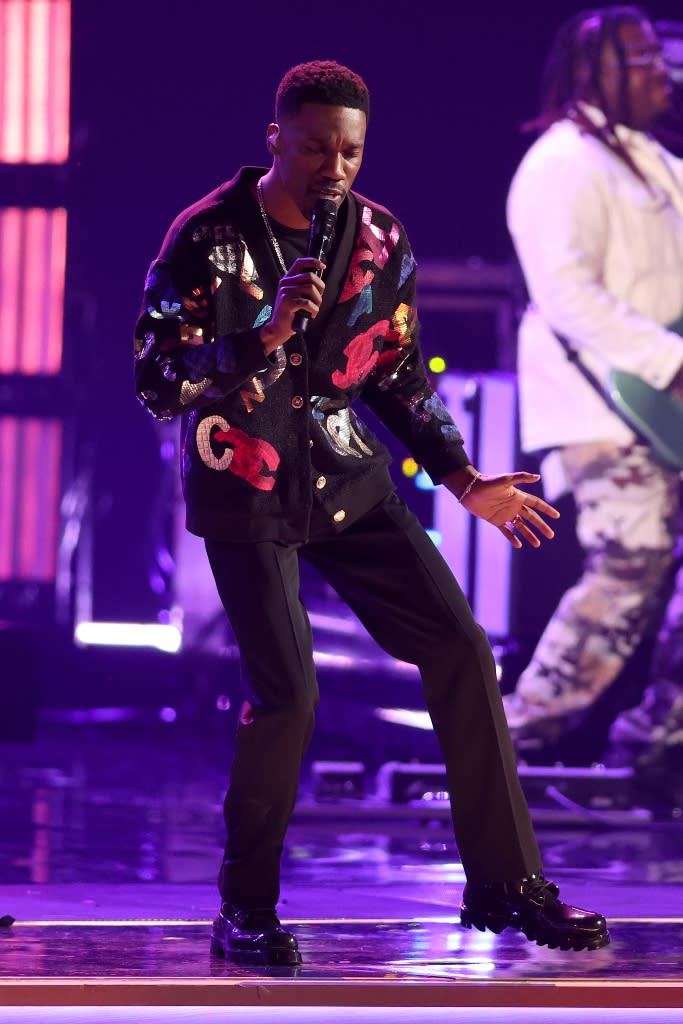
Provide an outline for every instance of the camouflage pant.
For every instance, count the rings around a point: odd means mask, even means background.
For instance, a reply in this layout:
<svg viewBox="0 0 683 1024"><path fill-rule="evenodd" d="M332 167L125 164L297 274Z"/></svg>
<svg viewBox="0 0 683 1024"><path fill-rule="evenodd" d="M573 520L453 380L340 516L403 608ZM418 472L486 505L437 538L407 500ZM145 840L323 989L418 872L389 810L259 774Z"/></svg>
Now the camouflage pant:
<svg viewBox="0 0 683 1024"><path fill-rule="evenodd" d="M676 561L679 566L673 594L667 606L663 621L658 632L650 673L650 681L638 706L620 714L612 725L609 738L613 746L630 749L634 758L647 751L649 759L670 758L677 751L677 766L683 766L683 542L679 541Z"/></svg>
<svg viewBox="0 0 683 1024"><path fill-rule="evenodd" d="M513 730L537 726L541 734L545 726L587 708L613 682L641 640L648 625L660 612L671 576L680 507L678 476L653 462L646 447L637 444L622 449L610 443L595 443L566 447L560 456L577 505L577 534L585 555L584 571L578 582L564 594L513 694L504 698L510 726ZM643 716L655 711L660 719L670 711L683 686L683 569L658 641L653 668L654 684L649 688L644 706L630 713L631 731L638 718L647 733L653 732Z"/></svg>

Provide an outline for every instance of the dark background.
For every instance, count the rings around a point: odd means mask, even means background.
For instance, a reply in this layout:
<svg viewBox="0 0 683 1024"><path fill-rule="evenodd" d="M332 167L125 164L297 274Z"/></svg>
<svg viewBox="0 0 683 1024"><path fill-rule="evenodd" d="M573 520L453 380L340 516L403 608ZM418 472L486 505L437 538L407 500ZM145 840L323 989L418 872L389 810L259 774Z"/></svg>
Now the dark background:
<svg viewBox="0 0 683 1024"><path fill-rule="evenodd" d="M443 2L337 4L136 0L105 4L74 0L72 155L65 184L70 219L66 349L81 415L81 448L94 464L94 618L131 620L152 618L158 598L149 589L150 532L155 529L155 500L169 481L159 457L159 428L133 397L132 336L146 270L175 214L247 163L268 163L264 141L277 83L288 66L314 58L337 59L362 74L370 89L372 106L365 160L355 187L393 210L406 226L418 259L508 261L512 255L503 214L509 179L531 139L520 134L519 124L535 113L540 66L555 29L564 18L586 6L574 3L467 4ZM455 332L446 339L423 338L426 349L444 351L452 367L473 364L466 340ZM680 18L680 0L650 5L653 18Z"/></svg>

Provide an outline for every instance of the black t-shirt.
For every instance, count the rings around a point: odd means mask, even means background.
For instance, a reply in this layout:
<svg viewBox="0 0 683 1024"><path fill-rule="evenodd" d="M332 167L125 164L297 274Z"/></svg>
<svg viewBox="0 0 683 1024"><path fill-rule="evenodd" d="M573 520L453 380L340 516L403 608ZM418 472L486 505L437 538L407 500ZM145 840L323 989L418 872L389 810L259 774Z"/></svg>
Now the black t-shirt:
<svg viewBox="0 0 683 1024"><path fill-rule="evenodd" d="M294 229L283 225L269 217L272 231L279 244L285 264L289 268L296 259L307 254L309 229Z"/></svg>

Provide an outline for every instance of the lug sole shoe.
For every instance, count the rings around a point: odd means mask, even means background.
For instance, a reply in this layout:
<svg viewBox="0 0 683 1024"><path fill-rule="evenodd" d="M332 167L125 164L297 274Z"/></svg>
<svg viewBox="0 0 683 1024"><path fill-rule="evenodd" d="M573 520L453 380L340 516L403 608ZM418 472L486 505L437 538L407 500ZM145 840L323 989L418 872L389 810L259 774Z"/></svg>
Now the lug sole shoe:
<svg viewBox="0 0 683 1024"><path fill-rule="evenodd" d="M237 964L260 966L296 966L303 963L295 935L283 928L275 911L269 908L243 911L228 907L224 904L213 923L210 949L212 955L227 959Z"/></svg>
<svg viewBox="0 0 683 1024"><path fill-rule="evenodd" d="M559 900L559 888L541 875L533 875L528 878L502 883L480 884L467 883L463 893L460 921L467 928L475 927L481 931L488 929L498 934L508 927L520 931L531 941L553 948L578 951L599 949L609 943L610 938L605 918L600 914L573 907Z"/></svg>

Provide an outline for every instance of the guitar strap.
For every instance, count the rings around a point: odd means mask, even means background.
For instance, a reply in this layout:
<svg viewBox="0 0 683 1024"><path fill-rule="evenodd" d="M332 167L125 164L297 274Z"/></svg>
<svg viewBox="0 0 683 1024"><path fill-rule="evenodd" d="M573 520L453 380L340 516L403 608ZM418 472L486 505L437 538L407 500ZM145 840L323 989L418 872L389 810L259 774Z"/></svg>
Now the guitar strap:
<svg viewBox="0 0 683 1024"><path fill-rule="evenodd" d="M603 385L593 373L582 361L579 352L566 337L553 330L554 335L562 346L568 359L577 369L602 398L609 409L619 416L622 420L636 436L640 443L651 446L649 439L638 430L636 426L624 416L622 412L612 400Z"/></svg>

